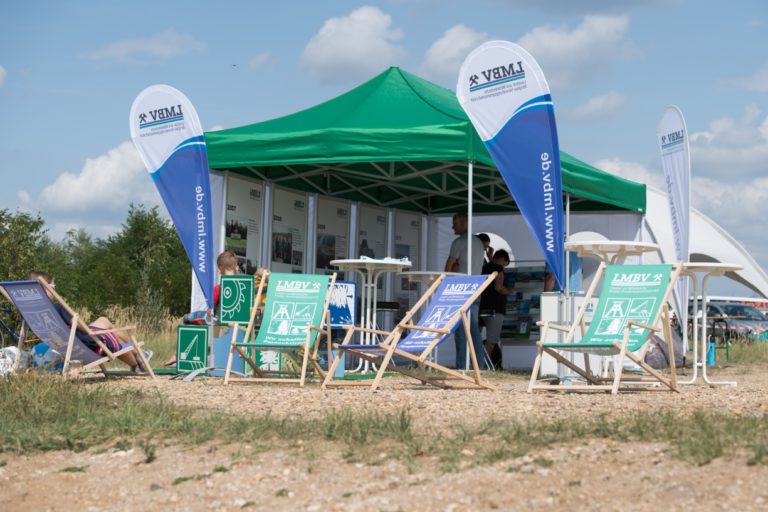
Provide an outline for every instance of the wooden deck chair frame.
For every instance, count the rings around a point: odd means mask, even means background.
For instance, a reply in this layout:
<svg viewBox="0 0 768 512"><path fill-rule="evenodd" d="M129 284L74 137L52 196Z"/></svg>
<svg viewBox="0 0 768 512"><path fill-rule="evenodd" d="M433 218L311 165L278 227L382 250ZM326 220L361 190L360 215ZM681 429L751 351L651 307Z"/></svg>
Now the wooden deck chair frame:
<svg viewBox="0 0 768 512"><path fill-rule="evenodd" d="M237 343L237 329L243 330L241 326L232 325L233 331L223 384L227 385L231 382L298 383L300 387L304 387L307 377L307 371L310 365L315 373L324 378L326 373L318 363L318 353L320 342L320 337L324 335L327 341L328 361L331 353L330 345L331 331L329 306L332 290L337 277L337 273L331 273L324 303L320 326L310 325L307 329L306 337L303 346L279 347L268 345L262 345L255 343L255 331L256 317L261 311L262 296L266 293L270 271L263 269L258 272L260 279L253 308L246 328L242 343ZM267 370L261 369L247 352L246 348L252 348L270 351L276 351L286 354L296 366L300 366L300 372L287 370L283 371ZM240 355L249 367L254 371L255 377L241 377L233 376L231 369L235 350ZM302 349L301 362L297 359L295 353L298 349ZM317 337L312 345L312 336ZM295 378L279 377L288 375Z"/></svg>
<svg viewBox="0 0 768 512"><path fill-rule="evenodd" d="M144 344L137 341L134 334L135 326L115 327L108 330L100 330L99 333L126 332L130 339L129 345L113 353L96 334L55 290L52 286L43 279L38 276L37 281L49 295L53 297L72 317L67 345L63 361L62 376L68 376L74 344L79 342L75 334L78 329L88 334L93 341L97 344L102 352L102 357L82 366L76 373L94 370L98 367L106 377L114 373L107 369L106 364L117 359L125 353L134 352L137 359L146 370L146 373L136 375L145 376L155 380L154 373L141 348ZM19 341L19 349L24 342L26 327L26 321L23 326ZM11 302L15 304L13 300L6 291L4 287L0 286L0 292ZM57 364L61 360L57 360L46 364L44 368ZM46 342L45 338L40 341Z"/></svg>
<svg viewBox="0 0 768 512"><path fill-rule="evenodd" d="M438 276L429 288L391 332L352 326L345 326L347 332L342 343L332 345L339 350L329 369L321 387L370 386L371 391L375 391L379 388L385 371L394 371L428 384L445 389L482 389L495 390L496 388L482 379L478 363L478 356L474 351L467 313L469 308L479 297L485 288L492 283L498 273L494 272L489 275L480 288L456 311L447 324L452 326L458 318L465 333L472 366L472 376L453 370L428 359L444 335L451 333L449 329L435 329L413 324L413 317L436 293L442 281L447 277L444 273ZM363 380L340 380L334 379L336 369L344 353L366 360L379 367L373 382ZM435 333L434 338L422 352L418 354L398 349L397 345L407 330L418 330ZM368 333L384 336L383 341L370 347L378 349L381 353L377 355L372 354L364 349L347 347L356 333ZM416 371L392 365L393 356L402 357L417 365ZM465 384L459 387L448 383L449 379ZM439 375L429 375L427 369L437 371Z"/></svg>
<svg viewBox="0 0 768 512"><path fill-rule="evenodd" d="M605 274L607 264L602 261L573 323L568 327L548 321L541 321L537 323L541 328L540 338L537 344L537 353L528 387L528 393L538 390L553 391L601 391L616 394L620 391L671 391L678 392L674 351L670 330L670 315L668 301L671 293L683 269L682 262L674 265L660 305L654 316L648 324L628 320L622 339L612 342L618 357L614 365L614 376L605 379L591 372L588 350L577 350L579 342L573 341L577 330L582 337L586 335L587 327L584 318L586 309L599 283ZM550 355L559 363L572 370L586 381L586 384L560 385L552 385L538 381L538 374L544 353ZM668 346L670 377L666 377L645 362L643 355L652 334L661 331ZM547 347L545 341L550 329L565 333L564 344L574 344L572 351L584 353L584 369L562 355L557 349ZM633 326L647 329L645 342L639 356L628 349L630 331ZM623 364L626 357L642 368L649 375L624 375Z"/></svg>

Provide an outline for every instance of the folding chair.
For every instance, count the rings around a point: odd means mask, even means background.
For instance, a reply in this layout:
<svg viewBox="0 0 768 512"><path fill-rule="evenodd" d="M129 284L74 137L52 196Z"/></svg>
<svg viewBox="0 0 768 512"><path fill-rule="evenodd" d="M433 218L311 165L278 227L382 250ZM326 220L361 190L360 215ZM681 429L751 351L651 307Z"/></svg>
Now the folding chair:
<svg viewBox="0 0 768 512"><path fill-rule="evenodd" d="M335 386L370 385L373 392L377 390L385 371L391 370L441 388L457 388L446 381L457 380L468 383L472 388L496 389L481 378L478 361L472 342L467 314L469 308L496 276L495 272L490 275L476 276L452 276L440 275L391 332L357 327L347 327L347 333L341 345L333 345L339 351L327 373L322 387ZM431 361L429 357L437 346L444 341L457 326L460 320L465 331L474 375L469 376ZM378 372L372 383L362 380L334 380L334 374L340 358L345 352L378 365ZM382 342L374 344L351 344L352 337L359 332L385 336ZM395 355L417 365L416 371L395 365L392 360ZM430 302L418 323L413 324L413 318L426 302ZM437 371L437 375L427 374L427 368Z"/></svg>
<svg viewBox="0 0 768 512"><path fill-rule="evenodd" d="M131 343L118 351L112 352L102 341L65 302L45 280L27 280L25 281L0 282L0 292L14 304L24 320L24 329L32 331L45 343L64 356L62 375L67 375L71 361L75 360L83 362L81 371L87 371L99 367L105 375L109 374L105 364L128 352L135 352L136 358L146 370L146 376L155 379L153 371L140 348L143 344L136 341L132 327L120 327L98 332L103 333L122 331L128 333ZM78 329L88 334L99 347L102 353L98 354L87 347L75 334ZM72 315L71 325L67 325L54 307L49 294ZM24 335L19 339L19 344L23 343ZM53 361L52 366L60 361Z"/></svg>
<svg viewBox="0 0 768 512"><path fill-rule="evenodd" d="M538 349L527 392L536 390L609 391L615 395L620 390L677 390L676 369L670 330L668 299L683 268L681 263L674 265L607 265L602 262L572 325L562 326L549 321L537 322L542 327L541 336L537 344ZM633 353L645 347L653 332L662 331L664 340L668 343L671 376L667 378L644 362L643 357ZM586 384L548 385L537 381L543 354L548 354L584 379ZM602 378L591 371L589 354L604 356L619 356L615 362L613 378ZM601 293L588 330L584 318L586 310L602 276L603 284ZM650 376L623 375L623 364L626 357L641 367ZM584 357L583 367L562 355L561 351L582 353ZM566 333L563 342L545 341L551 329ZM582 336L576 339L577 332Z"/></svg>
<svg viewBox="0 0 768 512"><path fill-rule="evenodd" d="M243 382L299 383L300 388L304 386L309 363L317 374L324 378L325 373L317 362L318 335L322 333L330 340L330 324L329 301L337 275L313 275L273 273L263 269L257 292L255 304L242 342L237 342L233 334L223 383ZM260 368L248 350L270 351L284 353L298 366L301 357L300 372L289 370L265 370ZM235 350L254 372L255 377L232 377L232 364ZM253 336L257 314L260 310L261 298L265 292L266 298L260 327L254 341Z"/></svg>

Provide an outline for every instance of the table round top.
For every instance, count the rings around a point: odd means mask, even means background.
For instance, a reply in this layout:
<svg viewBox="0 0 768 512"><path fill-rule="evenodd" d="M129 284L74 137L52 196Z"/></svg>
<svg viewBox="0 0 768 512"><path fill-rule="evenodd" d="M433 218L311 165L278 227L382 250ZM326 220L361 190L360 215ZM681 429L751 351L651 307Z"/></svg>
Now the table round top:
<svg viewBox="0 0 768 512"><path fill-rule="evenodd" d="M384 259L362 258L355 259L339 259L330 261L330 264L341 269L357 269L380 270L395 270L407 268L410 268L412 264L410 261L404 261L397 259Z"/></svg>
<svg viewBox="0 0 768 512"><path fill-rule="evenodd" d="M431 280L443 274L447 276L451 276L466 275L459 273L454 272L434 271L402 271L397 274L412 280Z"/></svg>
<svg viewBox="0 0 768 512"><path fill-rule="evenodd" d="M721 275L725 273L738 271L743 269L743 266L735 264L716 262L687 262L683 264L683 274L689 274L698 272L702 272L717 275Z"/></svg>
<svg viewBox="0 0 768 512"><path fill-rule="evenodd" d="M595 241L580 241L566 242L564 246L565 250L571 252L575 252L580 256L592 256L610 262L615 262L626 257L639 255L648 252L655 252L659 250L658 244L652 242L599 240Z"/></svg>

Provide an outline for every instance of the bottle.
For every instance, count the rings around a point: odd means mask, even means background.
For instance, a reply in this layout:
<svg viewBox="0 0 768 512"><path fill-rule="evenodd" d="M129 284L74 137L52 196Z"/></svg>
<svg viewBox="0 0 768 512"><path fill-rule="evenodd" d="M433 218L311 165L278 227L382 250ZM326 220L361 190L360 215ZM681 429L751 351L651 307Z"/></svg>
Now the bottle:
<svg viewBox="0 0 768 512"><path fill-rule="evenodd" d="M715 341L711 339L710 339L708 347L707 356L707 362L708 366L715 366Z"/></svg>

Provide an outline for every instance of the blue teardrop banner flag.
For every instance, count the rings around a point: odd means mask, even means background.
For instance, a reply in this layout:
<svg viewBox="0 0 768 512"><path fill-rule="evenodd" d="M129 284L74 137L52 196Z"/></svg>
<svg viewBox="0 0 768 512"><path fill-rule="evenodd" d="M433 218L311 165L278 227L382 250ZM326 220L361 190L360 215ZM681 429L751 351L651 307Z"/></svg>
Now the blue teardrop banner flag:
<svg viewBox="0 0 768 512"><path fill-rule="evenodd" d="M186 96L174 88L166 85L154 85L143 90L133 102L129 118L131 137L166 206L209 306L213 308L213 293L215 268L211 214L211 202L207 155L203 132L196 111Z"/></svg>
<svg viewBox="0 0 768 512"><path fill-rule="evenodd" d="M560 157L554 110L549 88L539 65L529 53L518 45L504 41L490 41L476 48L465 60L460 70L457 87L457 97L484 143L499 170L555 277L560 290L564 289L565 276L563 213Z"/></svg>

